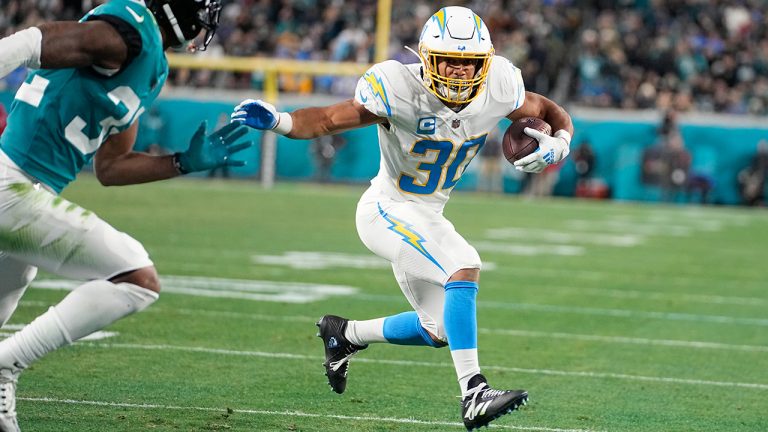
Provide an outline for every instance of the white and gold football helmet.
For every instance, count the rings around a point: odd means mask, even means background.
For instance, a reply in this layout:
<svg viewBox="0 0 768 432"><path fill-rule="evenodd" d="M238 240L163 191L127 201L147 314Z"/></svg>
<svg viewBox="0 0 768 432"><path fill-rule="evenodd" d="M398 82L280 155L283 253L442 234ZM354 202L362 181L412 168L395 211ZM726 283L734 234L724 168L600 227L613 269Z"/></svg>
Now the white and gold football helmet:
<svg viewBox="0 0 768 432"><path fill-rule="evenodd" d="M489 31L482 19L471 10L464 7L452 6L442 8L427 21L421 33L417 53L423 65L423 78L428 89L444 102L458 104L468 104L481 93L485 85L494 51ZM441 75L438 71L438 63L446 57L477 60L474 76L466 79L451 78Z"/></svg>

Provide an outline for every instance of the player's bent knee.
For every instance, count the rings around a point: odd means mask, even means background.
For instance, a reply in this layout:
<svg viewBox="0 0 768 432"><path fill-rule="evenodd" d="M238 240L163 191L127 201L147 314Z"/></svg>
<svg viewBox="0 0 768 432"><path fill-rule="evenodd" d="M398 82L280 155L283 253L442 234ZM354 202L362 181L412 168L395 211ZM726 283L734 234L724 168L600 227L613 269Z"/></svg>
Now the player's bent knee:
<svg viewBox="0 0 768 432"><path fill-rule="evenodd" d="M127 273L121 274L109 280L115 284L124 283L129 283L146 289L158 293L161 291L161 287L159 277L156 270L153 266L141 268Z"/></svg>
<svg viewBox="0 0 768 432"><path fill-rule="evenodd" d="M480 275L480 268L465 268L455 272L449 279L448 282L457 281L463 281L478 282Z"/></svg>
<svg viewBox="0 0 768 432"><path fill-rule="evenodd" d="M427 334L429 336L429 340L427 341L429 345L435 348L440 348L444 347L448 345L447 341L442 339L428 330L424 329L424 330Z"/></svg>

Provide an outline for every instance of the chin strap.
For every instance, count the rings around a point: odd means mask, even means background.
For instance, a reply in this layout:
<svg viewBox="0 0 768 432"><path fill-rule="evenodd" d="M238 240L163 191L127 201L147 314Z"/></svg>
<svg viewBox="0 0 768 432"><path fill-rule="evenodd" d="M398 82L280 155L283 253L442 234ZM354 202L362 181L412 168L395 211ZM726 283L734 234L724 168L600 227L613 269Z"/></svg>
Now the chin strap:
<svg viewBox="0 0 768 432"><path fill-rule="evenodd" d="M184 35L172 10L169 4L167 3L162 6L162 7L178 41L180 45L187 41L186 40Z"/></svg>
<svg viewBox="0 0 768 432"><path fill-rule="evenodd" d="M408 46L404 46L404 48L416 55L419 59L422 65L422 69L421 78L427 88L431 90L432 80L424 71L423 69L427 67L423 58L417 51ZM436 83L435 87L435 91L439 92L443 97L448 98L456 94L456 99L460 99L457 97L462 95L451 89L446 85L441 83ZM468 89L461 91L467 93L465 99L467 99L473 94L471 93L478 90L484 84L482 83L475 86L467 88ZM469 102L458 100L452 103L462 104L466 104ZM475 76L480 72L479 70L475 72Z"/></svg>
<svg viewBox="0 0 768 432"><path fill-rule="evenodd" d="M422 58L417 51L408 46L404 46L404 48L413 53L419 59L422 64L422 69L425 68L426 66L423 61ZM421 76L422 80L428 88L430 87L431 83L431 79L427 77L423 70L422 71Z"/></svg>
<svg viewBox="0 0 768 432"><path fill-rule="evenodd" d="M418 58L422 58L421 57L415 50L408 46L404 46L404 48L415 54Z"/></svg>

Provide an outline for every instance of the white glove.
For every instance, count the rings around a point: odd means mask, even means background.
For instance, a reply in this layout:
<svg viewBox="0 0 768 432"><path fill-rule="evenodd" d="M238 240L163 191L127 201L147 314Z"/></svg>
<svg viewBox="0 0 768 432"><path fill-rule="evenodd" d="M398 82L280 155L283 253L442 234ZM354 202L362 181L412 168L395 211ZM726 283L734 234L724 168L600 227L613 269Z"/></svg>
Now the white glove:
<svg viewBox="0 0 768 432"><path fill-rule="evenodd" d="M549 165L555 164L567 157L570 151L569 148L571 138L570 133L564 130L559 130L552 136L531 128L525 128L524 133L538 141L539 147L535 152L513 163L519 171L534 173L538 173L542 171Z"/></svg>

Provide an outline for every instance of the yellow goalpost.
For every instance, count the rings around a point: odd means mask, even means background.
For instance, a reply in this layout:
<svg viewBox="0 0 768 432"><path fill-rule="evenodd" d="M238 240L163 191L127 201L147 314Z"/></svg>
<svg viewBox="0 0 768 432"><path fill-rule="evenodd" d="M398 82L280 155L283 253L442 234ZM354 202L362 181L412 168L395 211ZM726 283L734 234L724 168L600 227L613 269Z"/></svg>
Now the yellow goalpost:
<svg viewBox="0 0 768 432"><path fill-rule="evenodd" d="M168 54L169 66L175 69L213 70L250 73L259 72L264 74L263 99L275 105L279 98L279 74L300 74L314 76L320 75L329 76L360 76L372 65L351 62L302 61L261 57L208 57L183 54ZM374 61L379 62L388 59L388 54L391 23L391 0L378 0L377 8ZM270 188L274 185L276 153L276 135L272 133L264 133L262 145L261 178L263 187Z"/></svg>

